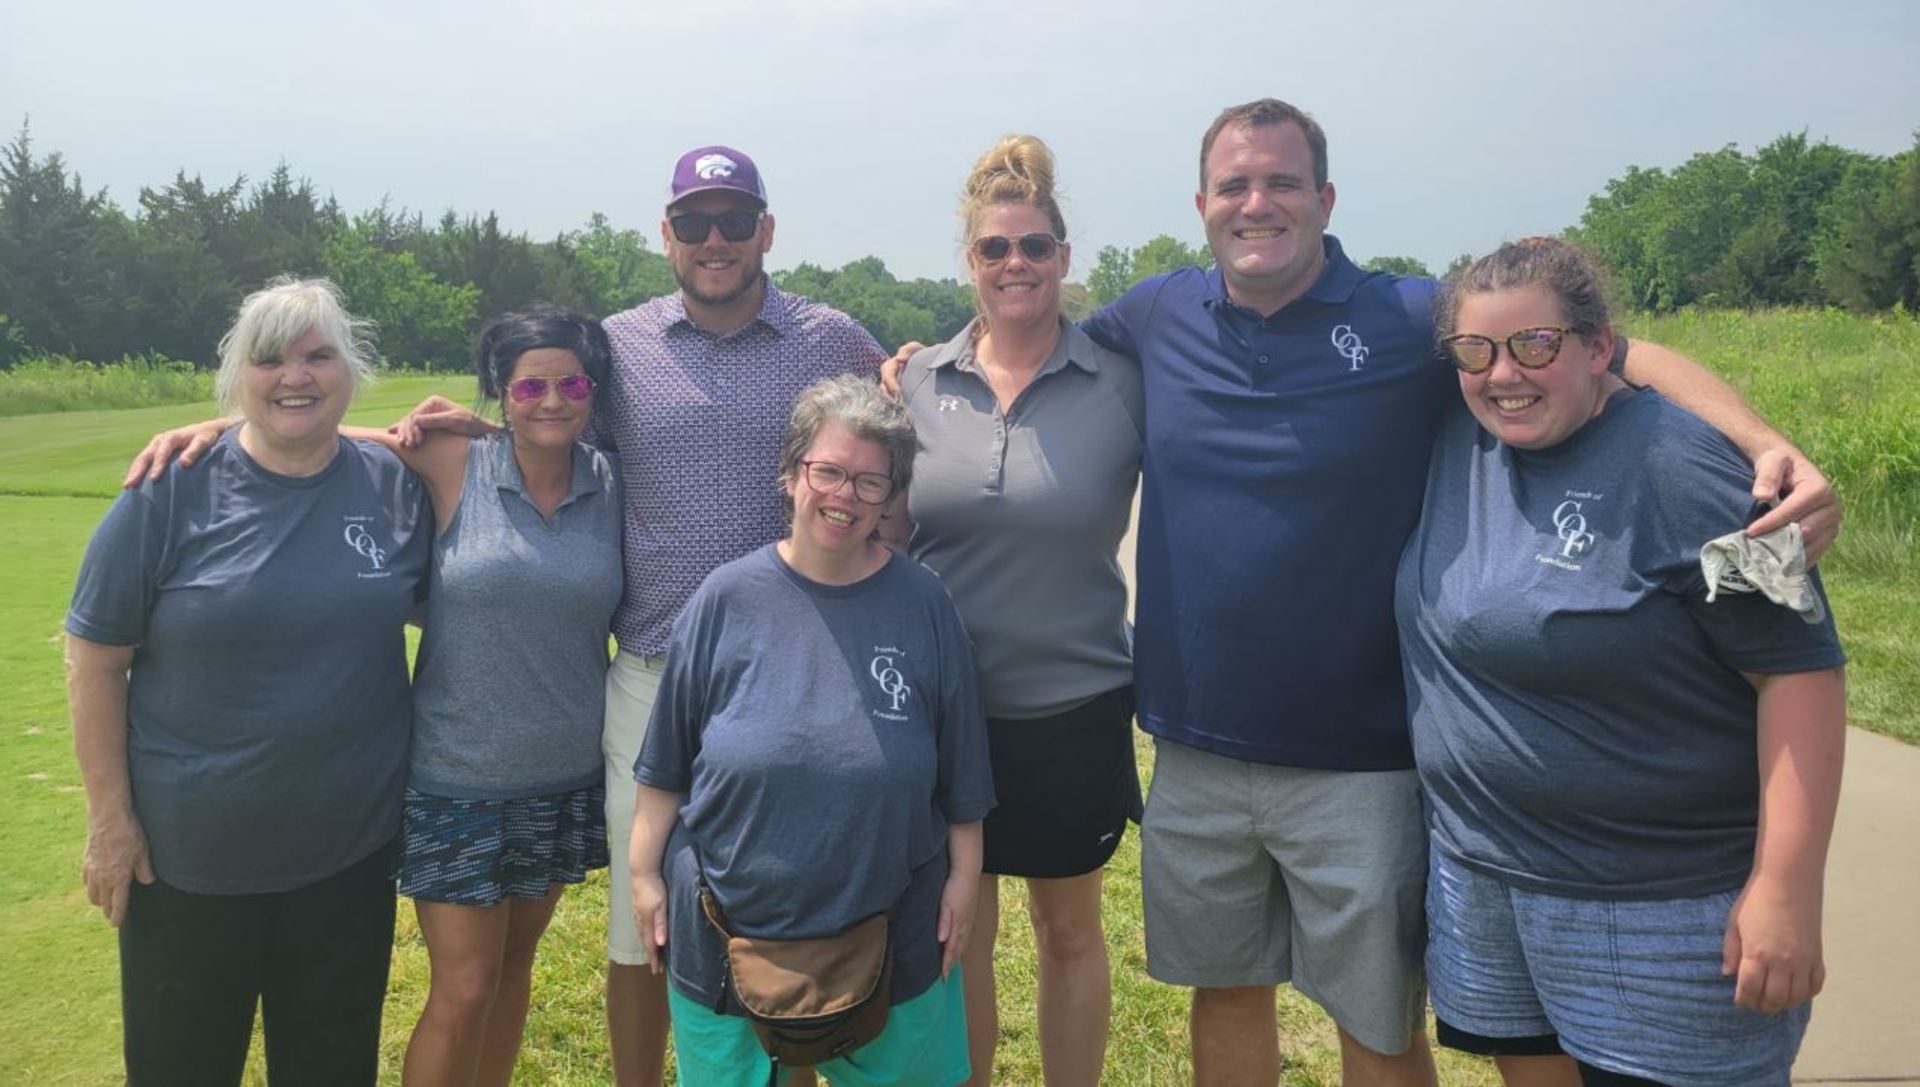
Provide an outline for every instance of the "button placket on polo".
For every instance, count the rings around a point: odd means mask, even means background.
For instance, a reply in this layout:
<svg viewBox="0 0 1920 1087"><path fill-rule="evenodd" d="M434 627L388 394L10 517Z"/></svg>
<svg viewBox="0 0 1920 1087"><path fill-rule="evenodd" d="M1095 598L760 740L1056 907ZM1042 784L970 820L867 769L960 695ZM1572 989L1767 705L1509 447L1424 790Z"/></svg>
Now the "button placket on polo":
<svg viewBox="0 0 1920 1087"><path fill-rule="evenodd" d="M1004 487L1007 444L1008 424L1005 414L996 403L993 412L994 427L991 444L986 485L990 493L1000 493Z"/></svg>

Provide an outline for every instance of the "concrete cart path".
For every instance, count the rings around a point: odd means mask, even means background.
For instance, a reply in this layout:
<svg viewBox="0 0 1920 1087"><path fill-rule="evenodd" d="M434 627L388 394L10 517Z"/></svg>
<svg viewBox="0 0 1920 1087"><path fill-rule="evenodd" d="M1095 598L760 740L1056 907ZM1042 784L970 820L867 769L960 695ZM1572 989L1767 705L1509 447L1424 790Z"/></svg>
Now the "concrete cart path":
<svg viewBox="0 0 1920 1087"><path fill-rule="evenodd" d="M1823 940L1828 972L1826 990L1815 1002L1812 1023L1792 1075L1796 1084L1920 1084L1920 749L1859 729L1850 729L1842 794L1828 868Z"/></svg>

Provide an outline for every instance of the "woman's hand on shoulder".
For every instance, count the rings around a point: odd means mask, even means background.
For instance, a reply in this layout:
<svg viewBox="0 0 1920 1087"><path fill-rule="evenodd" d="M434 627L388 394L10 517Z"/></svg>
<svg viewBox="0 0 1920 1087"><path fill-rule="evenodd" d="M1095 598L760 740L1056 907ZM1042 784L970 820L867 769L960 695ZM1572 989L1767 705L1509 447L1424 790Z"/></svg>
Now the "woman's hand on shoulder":
<svg viewBox="0 0 1920 1087"><path fill-rule="evenodd" d="M111 926L118 928L124 923L132 883L151 884L156 880L144 831L137 818L131 812L91 820L83 861L83 878L90 903L100 909Z"/></svg>
<svg viewBox="0 0 1920 1087"><path fill-rule="evenodd" d="M902 376L906 365L913 355L923 349L924 345L916 341L909 341L898 348L892 357L880 364L879 381L881 389L888 397L897 401L902 397Z"/></svg>
<svg viewBox="0 0 1920 1087"><path fill-rule="evenodd" d="M1825 977L1821 933L1822 889L1817 882L1805 887L1756 875L1750 879L1730 911L1723 943L1722 974L1736 977L1735 1003L1741 1008L1774 1015L1810 1000L1823 989Z"/></svg>
<svg viewBox="0 0 1920 1087"><path fill-rule="evenodd" d="M227 419L215 419L186 425L156 434L131 461L122 483L123 489L131 489L147 481L157 481L164 475L171 463L182 469L190 468L219 438L233 423Z"/></svg>

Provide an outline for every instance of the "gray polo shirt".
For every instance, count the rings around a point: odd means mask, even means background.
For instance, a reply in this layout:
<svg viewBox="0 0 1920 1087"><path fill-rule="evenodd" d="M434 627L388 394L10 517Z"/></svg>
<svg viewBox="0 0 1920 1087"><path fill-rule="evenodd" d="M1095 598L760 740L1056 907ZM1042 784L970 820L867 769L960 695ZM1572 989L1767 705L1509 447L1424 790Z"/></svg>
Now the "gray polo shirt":
<svg viewBox="0 0 1920 1087"><path fill-rule="evenodd" d="M1117 559L1139 474L1144 420L1139 362L1102 347L1064 320L1060 343L1010 409L1002 413L972 351L973 325L948 343L923 350L910 359L902 378L903 397L920 439L909 506L915 524L910 554L942 576L973 640L985 710L990 717L1030 719L1060 713L1131 681L1131 632L1126 620L1127 592Z"/></svg>
<svg viewBox="0 0 1920 1087"><path fill-rule="evenodd" d="M434 796L480 799L514 799L562 793L600 783L603 773L602 732L609 623L621 597L621 495L610 456L581 442L574 446L569 494L548 518L529 499L509 434L478 438L470 447L461 499L447 527L435 538L430 590L414 681L414 730L409 785Z"/></svg>

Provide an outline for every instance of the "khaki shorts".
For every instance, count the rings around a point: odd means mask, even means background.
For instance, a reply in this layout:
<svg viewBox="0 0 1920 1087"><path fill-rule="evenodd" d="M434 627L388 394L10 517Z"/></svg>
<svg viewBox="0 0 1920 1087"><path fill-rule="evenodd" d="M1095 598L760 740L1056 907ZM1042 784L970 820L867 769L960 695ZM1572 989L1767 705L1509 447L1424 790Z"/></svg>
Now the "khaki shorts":
<svg viewBox="0 0 1920 1087"><path fill-rule="evenodd" d="M1286 981L1325 1009L1347 1033L1372 1051L1389 1054L1404 1052L1422 1021L1426 838L1416 771L1353 772L1304 769L1250 763L1163 740L1156 743L1156 762L1142 828L1142 861L1148 972L1161 982L1194 987L1272 986Z"/></svg>
<svg viewBox="0 0 1920 1087"><path fill-rule="evenodd" d="M628 847L637 798L633 767L644 740L658 690L664 662L662 657L645 657L620 650L607 671L603 736L607 830L611 862L609 872L608 960L622 965L645 965L650 959L649 949L642 940L634 918Z"/></svg>

